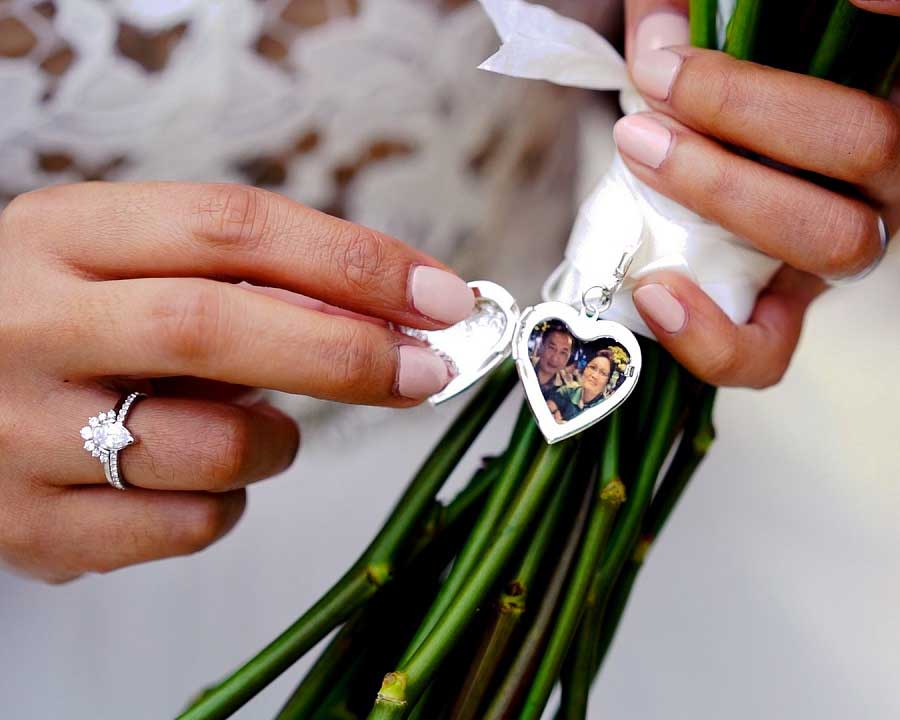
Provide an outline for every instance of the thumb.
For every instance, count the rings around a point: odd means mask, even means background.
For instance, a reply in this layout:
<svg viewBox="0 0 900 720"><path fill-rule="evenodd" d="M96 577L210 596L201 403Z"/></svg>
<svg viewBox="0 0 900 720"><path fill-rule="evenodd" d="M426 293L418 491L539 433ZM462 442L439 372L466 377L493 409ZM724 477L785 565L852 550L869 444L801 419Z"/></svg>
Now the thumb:
<svg viewBox="0 0 900 720"><path fill-rule="evenodd" d="M876 13L900 16L900 3L895 0L851 0L852 3L861 9Z"/></svg>
<svg viewBox="0 0 900 720"><path fill-rule="evenodd" d="M688 0L625 0L626 22L626 57L630 72L653 72L654 60L659 58L659 51L667 47L690 44L690 33L688 19Z"/></svg>

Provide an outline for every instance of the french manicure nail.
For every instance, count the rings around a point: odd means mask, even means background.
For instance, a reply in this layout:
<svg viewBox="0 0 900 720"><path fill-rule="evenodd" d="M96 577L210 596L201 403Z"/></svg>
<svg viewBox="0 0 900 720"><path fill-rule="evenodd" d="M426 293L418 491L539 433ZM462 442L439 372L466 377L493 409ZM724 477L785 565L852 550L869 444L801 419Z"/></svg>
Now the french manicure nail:
<svg viewBox="0 0 900 720"><path fill-rule="evenodd" d="M451 379L451 375L445 362L431 350L427 348L413 345L402 345L399 349L399 367L397 383L397 393L404 397L415 400L422 400L442 390Z"/></svg>
<svg viewBox="0 0 900 720"><path fill-rule="evenodd" d="M448 324L454 324L468 317L473 312L475 299L473 292L464 281L452 273L433 267L421 265L413 269L409 280L411 301L415 309L421 314L433 320Z"/></svg>
<svg viewBox="0 0 900 720"><path fill-rule="evenodd" d="M631 115L620 119L614 126L614 138L618 148L622 153L643 164L653 168L659 168L667 156L672 142L672 134L670 130L648 115Z"/></svg>
<svg viewBox="0 0 900 720"><path fill-rule="evenodd" d="M634 303L640 311L646 315L666 332L672 334L680 332L686 324L687 314L683 305L664 285L657 283L652 283L643 286L634 291L633 296Z"/></svg>
<svg viewBox="0 0 900 720"><path fill-rule="evenodd" d="M668 99L683 58L675 52L665 49L673 46L690 44L690 32L687 18L682 14L671 12L657 12L644 18L637 29L635 37L635 56L632 65L632 76L639 90L655 99L663 101Z"/></svg>

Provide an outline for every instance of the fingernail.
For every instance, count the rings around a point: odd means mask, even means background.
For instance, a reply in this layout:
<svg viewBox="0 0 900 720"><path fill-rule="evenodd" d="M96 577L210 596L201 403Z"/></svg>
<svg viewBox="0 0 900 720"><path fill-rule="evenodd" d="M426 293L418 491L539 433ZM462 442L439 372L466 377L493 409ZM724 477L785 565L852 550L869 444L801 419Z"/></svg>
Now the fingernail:
<svg viewBox="0 0 900 720"><path fill-rule="evenodd" d="M415 400L421 400L427 398L443 389L451 378L450 373L445 362L428 348L411 345L402 345L399 349L399 368L397 384L397 393L404 397Z"/></svg>
<svg viewBox="0 0 900 720"><path fill-rule="evenodd" d="M646 115L632 115L620 119L614 126L614 137L619 150L636 161L653 168L659 168L667 156L672 142L672 133L667 128L651 117Z"/></svg>
<svg viewBox="0 0 900 720"><path fill-rule="evenodd" d="M416 266L412 271L409 281L412 306L421 314L433 320L448 324L454 324L468 317L474 309L474 294L464 281L454 274L437 268L426 266Z"/></svg>
<svg viewBox="0 0 900 720"><path fill-rule="evenodd" d="M632 64L632 73L635 83L640 91L658 100L667 100L683 59L679 54L664 48L690 44L690 32L687 18L682 14L670 12L662 12L649 15L640 23L635 36L635 58Z"/></svg>
<svg viewBox="0 0 900 720"><path fill-rule="evenodd" d="M687 316L684 306L663 284L653 283L641 287L634 291L633 299L637 308L665 331L672 334L680 332L685 327Z"/></svg>

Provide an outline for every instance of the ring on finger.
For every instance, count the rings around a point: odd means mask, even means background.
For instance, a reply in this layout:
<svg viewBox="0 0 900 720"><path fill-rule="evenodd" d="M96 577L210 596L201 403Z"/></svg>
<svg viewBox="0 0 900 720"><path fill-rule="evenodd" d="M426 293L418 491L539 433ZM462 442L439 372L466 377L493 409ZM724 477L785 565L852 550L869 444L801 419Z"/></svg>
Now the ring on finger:
<svg viewBox="0 0 900 720"><path fill-rule="evenodd" d="M81 429L80 433L84 443L84 449L99 460L103 467L106 478L110 485L120 490L125 490L124 480L118 464L118 453L126 447L134 443L136 439L126 427L124 423L133 404L139 399L147 396L143 393L133 392L124 397L117 410L113 409L102 412L89 418L88 424Z"/></svg>

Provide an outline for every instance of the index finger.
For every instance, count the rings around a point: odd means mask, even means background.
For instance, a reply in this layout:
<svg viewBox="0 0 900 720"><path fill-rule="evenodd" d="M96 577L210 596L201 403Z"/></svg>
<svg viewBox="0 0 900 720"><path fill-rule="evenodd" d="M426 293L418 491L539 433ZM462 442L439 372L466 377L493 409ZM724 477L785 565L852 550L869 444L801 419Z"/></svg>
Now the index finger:
<svg viewBox="0 0 900 720"><path fill-rule="evenodd" d="M149 183L88 183L55 187L18 197L12 205L11 224L23 219L34 234L49 239L55 252L88 275L105 279L151 277L196 276L242 280L290 290L352 311L406 325L431 329L458 322L471 314L475 298L465 282L436 260L390 236L319 212L275 193L237 184Z"/></svg>

